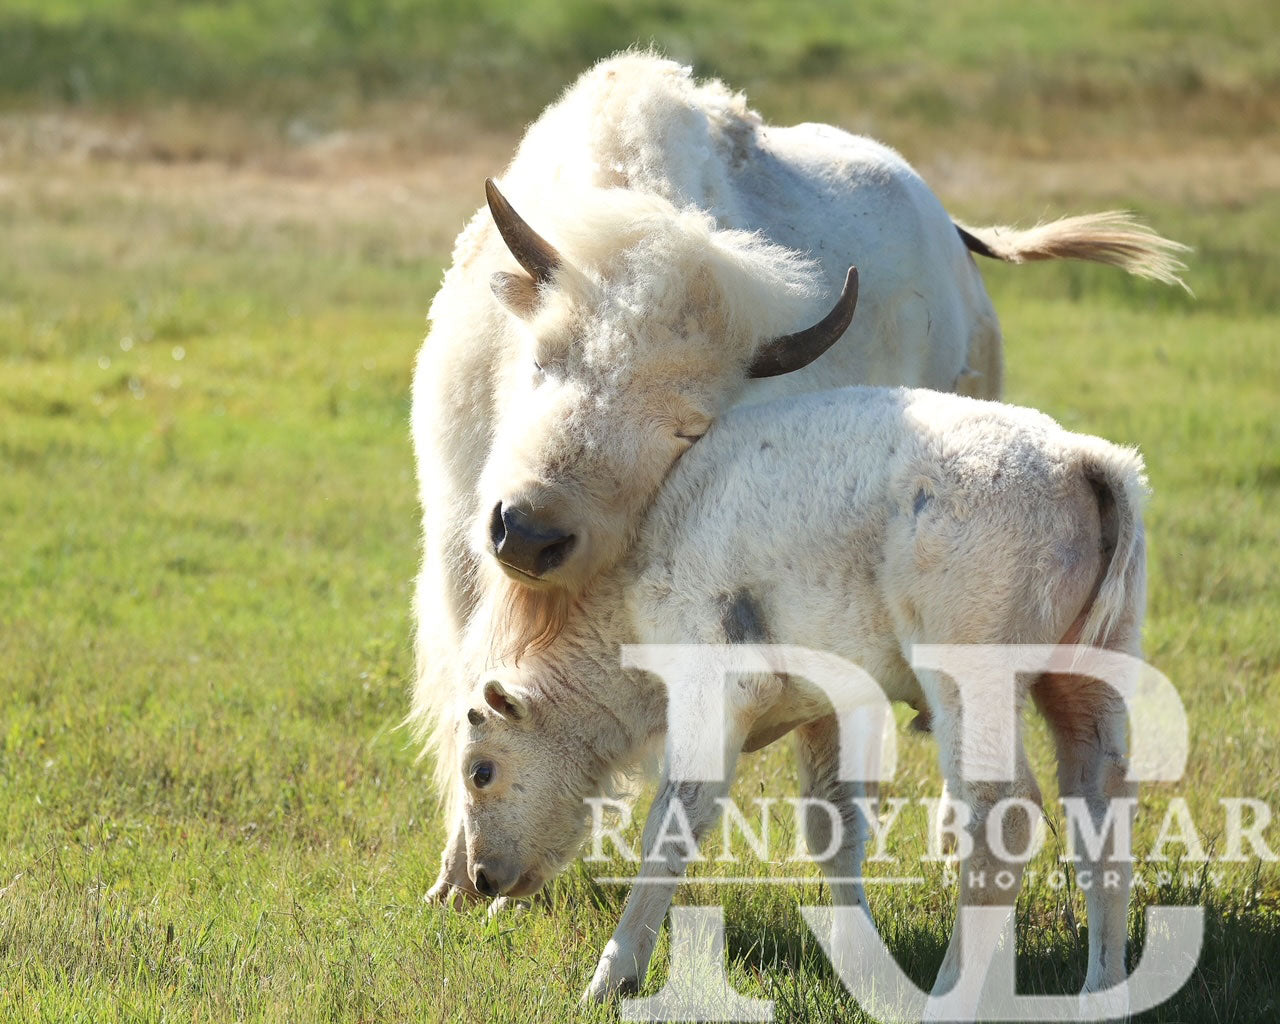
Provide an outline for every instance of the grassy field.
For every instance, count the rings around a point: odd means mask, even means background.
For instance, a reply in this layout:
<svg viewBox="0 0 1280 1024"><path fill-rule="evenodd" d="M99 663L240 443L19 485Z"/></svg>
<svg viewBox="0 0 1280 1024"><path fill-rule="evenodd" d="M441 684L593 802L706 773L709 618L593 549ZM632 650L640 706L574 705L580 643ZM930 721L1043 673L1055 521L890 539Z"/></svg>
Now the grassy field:
<svg viewBox="0 0 1280 1024"><path fill-rule="evenodd" d="M58 104L93 110L136 112L139 105L251 116L265 134L308 132L377 121L392 131L405 126L405 105L465 113L472 123L502 130L531 118L584 66L617 48L651 44L749 90L765 114L780 120L834 120L904 140L953 141L1040 155L1070 143L1072 152L1152 149L1173 136L1235 145L1267 135L1280 117L1279 11L1269 0L1221 0L1212 4L1150 0L1055 2L1051 0L876 0L836 11L824 0L741 0L729 10L716 0L497 0L479 5L453 0L140 0L7 0L0 10L0 98L28 111ZM204 116L170 119L160 149L205 152L232 143L205 131ZM406 139L456 145L456 137L410 116Z"/></svg>
<svg viewBox="0 0 1280 1024"><path fill-rule="evenodd" d="M441 839L427 773L398 724L407 707L410 581L416 566L415 502L406 422L410 366L452 237L529 117L584 63L618 45L651 38L750 89L772 116L828 118L900 145L959 217L977 223L1123 205L1191 245L1190 297L1088 267L983 267L1008 338L1008 398L1044 408L1068 425L1141 446L1151 471L1149 659L1180 688L1193 728L1188 777L1146 789L1136 845L1148 849L1170 798L1185 797L1209 846L1222 852L1221 796L1258 796L1280 813L1280 519L1280 146L1276 8L1268 3L874 4L833 26L826 5L747 3L716 16L710 3L490 5L478 19L463 4L266 3L7 2L0 26L0 1021L610 1020L615 1011L575 1007L625 897L576 864L528 914L491 919L424 906ZM1257 862L1141 866L1133 935L1147 903L1206 905L1206 951L1190 984L1151 1021L1271 1021L1280 1016L1280 871ZM743 992L774 998L779 1021L864 1020L836 984L795 908L824 899L819 884L748 891L689 886L681 901L726 904L732 979ZM1081 893L1037 886L1020 903L1019 981L1027 991L1072 992L1083 978L1086 934ZM873 909L902 967L926 986L942 956L955 894L939 884L873 889ZM895 796L936 792L931 740L905 735ZM748 759L739 793L792 774L786 750ZM924 837L906 829L891 852L914 862ZM1035 729L1036 764L1048 784L1046 738ZM661 946L646 991L656 991L667 969Z"/></svg>

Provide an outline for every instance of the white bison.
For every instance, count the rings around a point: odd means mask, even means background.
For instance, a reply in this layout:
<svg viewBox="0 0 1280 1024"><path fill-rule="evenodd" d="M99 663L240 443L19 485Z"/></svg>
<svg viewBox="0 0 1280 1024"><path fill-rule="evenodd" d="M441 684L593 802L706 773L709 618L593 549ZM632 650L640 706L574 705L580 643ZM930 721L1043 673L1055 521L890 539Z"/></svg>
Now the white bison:
<svg viewBox="0 0 1280 1024"><path fill-rule="evenodd" d="M451 267L434 301L414 380L412 425L423 517L423 560L416 588L416 671L411 718L444 766L453 763L451 732L438 726L456 691L458 640L479 599L493 593L505 603L504 643L515 652L549 641L588 582L624 554L668 470L721 412L736 405L848 384L912 385L997 398L1003 373L1000 328L969 250L1011 261L1082 257L1166 281L1177 280L1176 246L1116 213L1070 218L1029 230L958 228L917 174L891 149L825 125L770 127L719 82L695 83L688 69L650 55L627 54L596 65L530 127L511 164L456 243ZM441 774L449 835L435 896L467 888L452 784ZM861 313L846 334L848 295L837 302L849 265L862 267Z"/></svg>
<svg viewBox="0 0 1280 1024"><path fill-rule="evenodd" d="M912 669L915 644L1080 644L1138 656L1144 604L1143 480L1139 456L1092 437L1068 433L1041 413L937 392L854 387L724 413L668 477L628 558L597 577L555 641L515 663L491 658L485 618L496 606L476 612L470 690L448 718L457 753L448 767L462 790L463 828L472 881L485 894L528 895L575 854L587 831L586 799L604 792L612 776L633 766L668 729L668 708L680 704L695 736L713 736L730 780L737 757L793 731L808 796L831 801L848 819L839 848L823 862L837 904L866 905L858 884L865 831L838 770L841 740L828 691L791 671L758 671L723 689L699 690L698 660L667 689L649 673L620 668L619 644L791 644L837 655L867 670L888 697L922 706L931 717L947 789L970 808L972 849L960 868L962 905L1013 905L1033 822L1024 811L1004 816L992 841L987 814L1005 800L1041 802L1022 747L1019 716L974 720L974 709L1038 704L1057 743L1061 796L1081 799L1094 834L1103 834L1111 799L1135 799L1137 785L1126 780L1125 701L1105 683L1071 673L1073 658L1031 679ZM689 753L669 737L663 779L646 825L641 875L588 992L598 998L641 982L688 851L677 842L652 853L678 802L695 840L714 825L729 782L697 782L670 767ZM1105 990L1123 979L1130 869L1126 851L1103 842L1084 853L1082 868L1101 881L1087 891L1090 940L1086 991ZM1011 781L978 781L965 766L998 764L1000 748L1010 750ZM813 850L830 850L833 822L816 813L808 817L808 841ZM949 991L960 971L960 947L954 932L935 990ZM976 744L965 749L960 733L961 707ZM725 693L719 711L707 693ZM1007 869L1012 885L994 882Z"/></svg>

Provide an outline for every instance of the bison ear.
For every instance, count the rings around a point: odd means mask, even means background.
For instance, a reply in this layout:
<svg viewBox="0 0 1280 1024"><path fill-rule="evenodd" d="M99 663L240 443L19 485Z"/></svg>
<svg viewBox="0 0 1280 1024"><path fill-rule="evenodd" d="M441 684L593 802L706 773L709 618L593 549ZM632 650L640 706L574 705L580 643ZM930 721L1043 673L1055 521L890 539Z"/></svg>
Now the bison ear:
<svg viewBox="0 0 1280 1024"><path fill-rule="evenodd" d="M511 312L523 319L529 319L537 308L539 300L538 286L534 280L526 275L500 271L493 274L490 279L491 291L501 304Z"/></svg>
<svg viewBox="0 0 1280 1024"><path fill-rule="evenodd" d="M527 716L527 707L523 699L506 690L498 680L491 680L485 683L483 691L486 703L494 710L507 719L518 722Z"/></svg>

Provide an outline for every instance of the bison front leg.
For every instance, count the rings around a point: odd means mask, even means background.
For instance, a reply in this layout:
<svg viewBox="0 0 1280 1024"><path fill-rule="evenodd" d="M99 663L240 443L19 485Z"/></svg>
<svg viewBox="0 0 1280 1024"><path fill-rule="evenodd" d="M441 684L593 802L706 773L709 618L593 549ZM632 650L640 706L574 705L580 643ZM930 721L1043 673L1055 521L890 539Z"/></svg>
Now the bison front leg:
<svg viewBox="0 0 1280 1024"><path fill-rule="evenodd" d="M730 782L673 782L665 773L647 819L643 839L644 858L617 928L604 950L583 1000L603 1001L617 994L629 994L637 991L645 975L664 919L688 861L701 858L696 847L708 830L715 825L722 811L721 799L727 794ZM731 779L733 766L729 765L725 780Z"/></svg>

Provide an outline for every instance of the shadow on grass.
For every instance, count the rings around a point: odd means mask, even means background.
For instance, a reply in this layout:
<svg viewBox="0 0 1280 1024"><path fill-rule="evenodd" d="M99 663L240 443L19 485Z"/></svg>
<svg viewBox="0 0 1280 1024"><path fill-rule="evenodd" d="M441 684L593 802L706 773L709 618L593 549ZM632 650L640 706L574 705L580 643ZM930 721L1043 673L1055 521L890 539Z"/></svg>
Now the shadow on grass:
<svg viewBox="0 0 1280 1024"><path fill-rule="evenodd" d="M1166 1003L1134 1018L1138 1021L1167 1022L1197 1020L1272 1021L1280 1011L1280 906L1231 903L1200 895L1205 912L1204 948L1190 981ZM804 923L798 910L780 913L771 900L768 907L741 906L726 910L726 947L728 959L764 982L765 994L778 1003L777 1020L808 1019L814 1008L851 1010L854 1003L843 991L818 941ZM1087 966L1087 927L1046 928L1021 909L1018 915L1017 987L1020 995L1073 995L1082 986ZM944 917L922 914L907 920L882 914L876 922L880 935L902 970L923 990L929 990L941 964L954 916L950 912ZM1144 906L1136 906L1132 912L1128 961L1132 971L1141 958L1146 943ZM1177 897L1164 902L1175 905L1184 901Z"/></svg>

